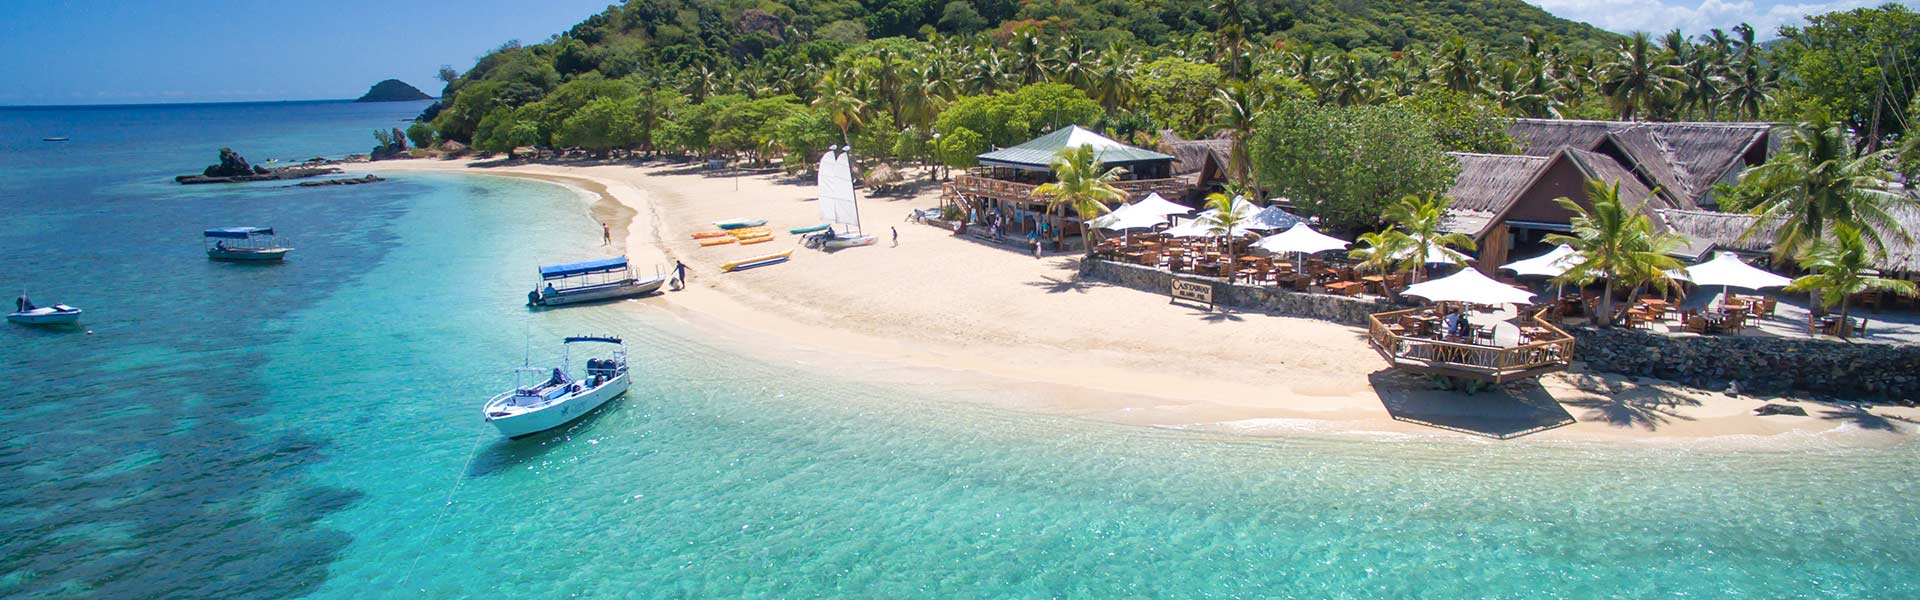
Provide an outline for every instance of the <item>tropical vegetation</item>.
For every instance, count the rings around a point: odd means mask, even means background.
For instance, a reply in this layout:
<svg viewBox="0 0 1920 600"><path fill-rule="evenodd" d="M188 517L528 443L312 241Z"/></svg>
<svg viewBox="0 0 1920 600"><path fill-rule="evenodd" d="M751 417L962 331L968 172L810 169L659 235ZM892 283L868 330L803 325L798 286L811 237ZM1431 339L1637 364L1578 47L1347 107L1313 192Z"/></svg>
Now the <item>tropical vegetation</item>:
<svg viewBox="0 0 1920 600"><path fill-rule="evenodd" d="M1671 256L1685 243L1678 236L1657 230L1647 215L1626 204L1619 196L1619 183L1588 179L1585 191L1591 208L1565 197L1555 201L1572 214L1569 234L1550 234L1544 239L1547 244L1566 244L1574 249L1578 262L1554 280L1581 288L1598 280L1604 281L1604 292L1601 297L1598 322L1601 327L1609 327L1620 318L1613 310L1614 290L1626 289L1637 290L1644 286L1666 289L1678 289L1668 273L1683 266Z"/></svg>
<svg viewBox="0 0 1920 600"><path fill-rule="evenodd" d="M1108 205L1124 202L1128 195L1114 185L1125 171L1121 167L1108 168L1099 163L1091 146L1084 145L1062 149L1052 164L1055 181L1036 187L1032 193L1034 198L1047 200L1046 211L1051 220L1062 207L1073 210L1079 219L1082 238L1089 241L1085 246L1090 257L1094 248L1096 229L1088 229L1087 223L1111 210Z"/></svg>
<svg viewBox="0 0 1920 600"><path fill-rule="evenodd" d="M1831 307L1837 306L1842 320L1847 319L1850 301L1854 295L1870 291L1877 291L1911 296L1916 294L1915 282L1881 277L1873 265L1880 253L1870 247L1867 237L1860 228L1845 223L1834 225L1827 236L1809 245L1799 258L1800 265L1812 272L1797 279L1787 287L1788 291L1803 291L1814 293L1821 304ZM1850 323L1840 331L1845 332Z"/></svg>

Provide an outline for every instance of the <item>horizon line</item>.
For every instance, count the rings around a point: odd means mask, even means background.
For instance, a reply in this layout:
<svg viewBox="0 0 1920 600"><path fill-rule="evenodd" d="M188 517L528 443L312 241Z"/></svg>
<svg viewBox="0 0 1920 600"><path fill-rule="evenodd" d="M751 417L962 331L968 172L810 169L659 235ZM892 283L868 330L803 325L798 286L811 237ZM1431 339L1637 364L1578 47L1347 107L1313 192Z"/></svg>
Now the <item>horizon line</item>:
<svg viewBox="0 0 1920 600"><path fill-rule="evenodd" d="M0 110L11 109L65 109L88 108L121 108L207 106L262 104L299 104L344 102L351 103L356 102L358 98L327 98L323 99L255 100L203 101L104 103L76 104L0 104ZM439 101L438 96L427 100L408 100L396 102L416 102Z"/></svg>

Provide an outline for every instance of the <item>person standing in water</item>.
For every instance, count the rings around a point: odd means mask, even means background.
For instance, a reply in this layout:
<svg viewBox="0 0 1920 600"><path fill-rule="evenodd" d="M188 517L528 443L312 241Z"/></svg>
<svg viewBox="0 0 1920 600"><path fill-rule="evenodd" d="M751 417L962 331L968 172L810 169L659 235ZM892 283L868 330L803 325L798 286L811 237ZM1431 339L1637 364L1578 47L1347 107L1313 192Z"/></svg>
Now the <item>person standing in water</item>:
<svg viewBox="0 0 1920 600"><path fill-rule="evenodd" d="M603 246L610 245L611 241L610 226L604 222L602 223L603 231Z"/></svg>

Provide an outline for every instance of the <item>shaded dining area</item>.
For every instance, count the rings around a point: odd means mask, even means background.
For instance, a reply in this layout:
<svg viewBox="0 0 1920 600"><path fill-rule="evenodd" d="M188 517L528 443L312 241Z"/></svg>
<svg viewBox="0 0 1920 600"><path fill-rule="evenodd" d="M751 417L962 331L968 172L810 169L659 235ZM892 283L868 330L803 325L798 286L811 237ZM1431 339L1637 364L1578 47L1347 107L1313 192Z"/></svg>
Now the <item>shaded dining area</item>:
<svg viewBox="0 0 1920 600"><path fill-rule="evenodd" d="M1393 368L1454 379L1501 384L1568 369L1574 356L1574 338L1541 316L1549 307L1535 306L1533 293L1493 279L1473 269L1465 269L1453 275L1409 286L1404 295L1432 302L1427 306L1370 315L1368 325L1369 343Z"/></svg>

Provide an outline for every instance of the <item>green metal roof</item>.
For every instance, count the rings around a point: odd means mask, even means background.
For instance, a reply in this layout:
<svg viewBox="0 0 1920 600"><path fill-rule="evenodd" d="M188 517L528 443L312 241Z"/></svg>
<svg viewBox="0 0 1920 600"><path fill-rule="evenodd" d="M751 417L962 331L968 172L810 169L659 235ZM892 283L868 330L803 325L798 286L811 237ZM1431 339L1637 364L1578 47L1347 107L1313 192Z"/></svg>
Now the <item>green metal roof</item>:
<svg viewBox="0 0 1920 600"><path fill-rule="evenodd" d="M1047 170L1062 149L1089 145L1093 147L1098 161L1108 165L1160 160L1172 161L1172 156L1123 144L1094 132L1075 125L1070 125L1021 144L980 154L976 158L982 165Z"/></svg>

